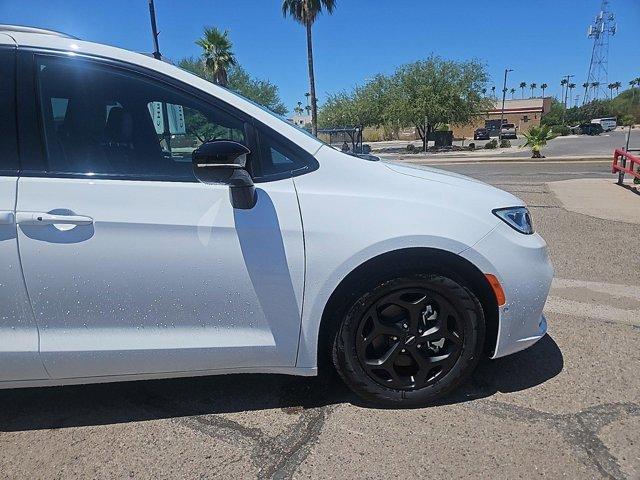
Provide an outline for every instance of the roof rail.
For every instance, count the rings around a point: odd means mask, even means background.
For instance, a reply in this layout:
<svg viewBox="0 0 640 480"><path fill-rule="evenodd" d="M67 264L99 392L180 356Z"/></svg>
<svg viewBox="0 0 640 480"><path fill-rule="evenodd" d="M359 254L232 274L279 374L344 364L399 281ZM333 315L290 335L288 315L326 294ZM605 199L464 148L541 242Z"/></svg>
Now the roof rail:
<svg viewBox="0 0 640 480"><path fill-rule="evenodd" d="M78 40L78 38L61 32L29 26L13 25L4 24L0 24L0 32L12 32L31 33L49 35L65 38L74 39Z"/></svg>

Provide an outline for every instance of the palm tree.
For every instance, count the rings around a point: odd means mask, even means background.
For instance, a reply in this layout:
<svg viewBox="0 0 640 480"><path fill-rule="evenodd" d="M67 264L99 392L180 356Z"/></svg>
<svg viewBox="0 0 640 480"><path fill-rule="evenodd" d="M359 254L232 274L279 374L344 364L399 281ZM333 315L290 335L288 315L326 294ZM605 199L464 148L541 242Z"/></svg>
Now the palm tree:
<svg viewBox="0 0 640 480"><path fill-rule="evenodd" d="M560 98L561 102L564 102L565 94L565 87L568 83L568 81L565 77L564 79L562 79L560 83L561 85L561 96Z"/></svg>
<svg viewBox="0 0 640 480"><path fill-rule="evenodd" d="M495 98L495 93L496 87L494 86L491 87L492 97Z"/></svg>
<svg viewBox="0 0 640 480"><path fill-rule="evenodd" d="M543 82L540 86L540 87L542 91L542 96L544 99L544 93L546 88L548 88L548 84L544 83Z"/></svg>
<svg viewBox="0 0 640 480"><path fill-rule="evenodd" d="M617 81L613 83L613 87L614 87L616 91L616 95L618 95L619 91L619 89L622 85L622 83L618 81Z"/></svg>
<svg viewBox="0 0 640 480"><path fill-rule="evenodd" d="M299 115L303 115L301 114L305 111L304 110L302 107L302 102L298 101L296 107L294 107L294 112Z"/></svg>
<svg viewBox="0 0 640 480"><path fill-rule="evenodd" d="M613 83L609 83L607 86L607 87L610 91L610 99L614 98L613 97L613 91L615 87Z"/></svg>
<svg viewBox="0 0 640 480"><path fill-rule="evenodd" d="M203 49L202 59L205 71L212 78L214 83L223 86L227 86L228 82L228 69L237 63L232 48L232 42L229 40L227 31L222 32L217 27L208 27L204 29L203 37L194 42Z"/></svg>
<svg viewBox="0 0 640 480"><path fill-rule="evenodd" d="M598 99L598 87L600 86L600 82L592 82L591 85L594 94L594 98Z"/></svg>
<svg viewBox="0 0 640 480"><path fill-rule="evenodd" d="M532 152L532 158L545 158L541 154L541 149L552 139L556 137L551 131L551 127L547 125L542 126L532 126L528 132L524 132L523 134L527 141L520 147L530 147Z"/></svg>
<svg viewBox="0 0 640 480"><path fill-rule="evenodd" d="M588 96L588 91L590 84L587 82L586 82L582 84L582 86L585 90L583 98L583 106L587 100Z"/></svg>
<svg viewBox="0 0 640 480"><path fill-rule="evenodd" d="M516 90L515 88L511 88L510 91L512 99L513 101L514 97Z"/></svg>
<svg viewBox="0 0 640 480"><path fill-rule="evenodd" d="M569 83L567 86L569 90L569 106L571 103L572 91L576 86L576 84L574 83Z"/></svg>
<svg viewBox="0 0 640 480"><path fill-rule="evenodd" d="M531 97L532 99L534 95L534 91L537 87L537 84L535 83L531 83L529 86L531 90Z"/></svg>
<svg viewBox="0 0 640 480"><path fill-rule="evenodd" d="M524 89L527 87L527 83L525 82L521 82L519 85L520 90L521 89L522 97L524 100Z"/></svg>
<svg viewBox="0 0 640 480"><path fill-rule="evenodd" d="M309 74L312 124L312 131L313 135L317 135L317 103L313 59L312 36L312 26L318 15L322 12L323 8L331 15L335 7L335 0L283 0L282 5L282 12L285 17L290 16L296 21L305 26L307 39L308 68Z"/></svg>

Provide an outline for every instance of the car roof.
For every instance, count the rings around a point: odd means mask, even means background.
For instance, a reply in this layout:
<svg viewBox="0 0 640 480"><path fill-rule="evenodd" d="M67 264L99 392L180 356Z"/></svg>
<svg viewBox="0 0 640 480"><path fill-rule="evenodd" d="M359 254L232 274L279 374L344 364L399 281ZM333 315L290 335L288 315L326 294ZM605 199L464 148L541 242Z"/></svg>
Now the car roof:
<svg viewBox="0 0 640 480"><path fill-rule="evenodd" d="M68 53L72 55L84 55L118 61L145 68L171 77L188 84L225 102L235 107L282 134L313 155L319 150L323 143L255 103L223 87L216 85L167 62L158 60L150 56L107 45L85 41L57 32L29 27L3 25L0 31L0 44L10 45L25 49L29 48L46 49Z"/></svg>
<svg viewBox="0 0 640 480"><path fill-rule="evenodd" d="M30 33L34 33L50 35L57 36L65 38L77 39L77 37L72 36L68 34L54 30L38 28L37 27L18 25L0 24L0 32L5 33L17 32Z"/></svg>

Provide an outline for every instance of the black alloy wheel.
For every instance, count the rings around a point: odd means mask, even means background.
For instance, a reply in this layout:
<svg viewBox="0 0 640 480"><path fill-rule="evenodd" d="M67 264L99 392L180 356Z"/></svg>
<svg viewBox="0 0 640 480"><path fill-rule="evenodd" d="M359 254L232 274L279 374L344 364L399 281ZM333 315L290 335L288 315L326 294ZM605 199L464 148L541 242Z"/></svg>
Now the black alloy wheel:
<svg viewBox="0 0 640 480"><path fill-rule="evenodd" d="M385 295L371 306L362 317L356 337L356 347L359 361L368 375L379 384L397 389L410 390L422 388L433 383L450 371L459 357L462 349L464 334L460 319L460 315L448 300L438 293L422 288L403 288Z"/></svg>
<svg viewBox="0 0 640 480"><path fill-rule="evenodd" d="M353 303L345 305L344 315L333 337L332 358L337 371L348 386L365 400L384 406L399 407L423 406L445 396L468 378L476 366L484 345L485 323L483 309L475 294L460 281L438 274L398 274L380 272L375 278L363 279L353 297Z"/></svg>

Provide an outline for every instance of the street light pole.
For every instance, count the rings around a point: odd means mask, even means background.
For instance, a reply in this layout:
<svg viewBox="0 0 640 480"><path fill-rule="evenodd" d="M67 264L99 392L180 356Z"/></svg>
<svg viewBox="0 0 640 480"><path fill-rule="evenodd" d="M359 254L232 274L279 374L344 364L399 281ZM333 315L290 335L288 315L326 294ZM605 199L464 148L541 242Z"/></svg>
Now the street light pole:
<svg viewBox="0 0 640 480"><path fill-rule="evenodd" d="M501 139L501 131L504 120L504 111L505 103L506 91L506 87L507 77L508 73L513 71L513 69L505 69L504 75L504 79L502 93L501 119L499 127L499 133L498 138Z"/></svg>
<svg viewBox="0 0 640 480"><path fill-rule="evenodd" d="M571 75L567 75L564 77L567 81L567 86L565 89L563 103L564 103L564 107L562 117L562 123L564 126L565 120L565 115L567 107L567 102L568 90L569 90L568 86L570 83L570 79L575 76L572 73Z"/></svg>

